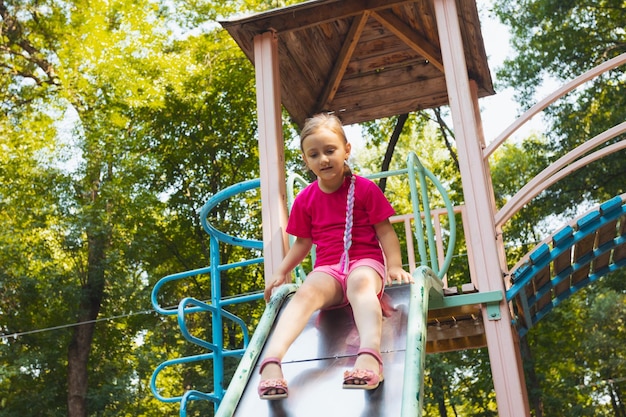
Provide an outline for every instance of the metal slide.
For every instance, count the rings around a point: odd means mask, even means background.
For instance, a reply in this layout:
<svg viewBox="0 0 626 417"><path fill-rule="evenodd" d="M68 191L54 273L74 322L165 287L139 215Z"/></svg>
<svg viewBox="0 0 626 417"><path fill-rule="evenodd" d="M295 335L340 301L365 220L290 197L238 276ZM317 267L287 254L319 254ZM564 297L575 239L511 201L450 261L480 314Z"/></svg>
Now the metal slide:
<svg viewBox="0 0 626 417"><path fill-rule="evenodd" d="M422 346L417 347L418 352L407 355L407 334L416 333L406 329L415 326L408 322L411 297L426 295L426 302L433 286L435 295L441 294L441 287L437 288L439 281L434 274L425 274L427 287L423 287L420 283L391 286L385 290L393 310L390 316L383 319L383 330L381 352L384 363L384 381L378 389L371 391L342 389L343 372L353 366L359 345L358 334L349 308L322 312L314 314L301 334L290 348L283 360L282 368L289 385L289 397L283 400L269 401L258 399L257 386L259 382L258 357L263 357L263 345L273 330L273 324L268 332L259 336L262 340L252 341L250 346L217 412L216 417L237 416L241 417L286 416L346 417L350 416L367 417L400 416L407 413L402 412L405 373L413 380L408 384L414 392L408 394L417 405L422 387L423 357L425 353L426 323L418 325L416 342ZM283 295L284 301L277 309L275 317L263 317L275 323L296 288L286 288ZM416 372L405 372L407 360L422 369ZM421 405L419 411L410 410L410 416L421 415ZM423 315L418 311L411 314L413 317ZM414 305L425 303L420 298Z"/></svg>

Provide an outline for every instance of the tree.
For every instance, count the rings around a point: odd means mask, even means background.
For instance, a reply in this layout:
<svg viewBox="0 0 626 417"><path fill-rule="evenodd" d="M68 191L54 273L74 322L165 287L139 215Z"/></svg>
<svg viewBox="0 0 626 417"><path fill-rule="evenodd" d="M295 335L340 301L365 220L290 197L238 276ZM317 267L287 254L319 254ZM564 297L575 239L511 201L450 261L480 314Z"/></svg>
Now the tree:
<svg viewBox="0 0 626 417"><path fill-rule="evenodd" d="M148 395L147 382L161 355L177 346L178 335L155 336L155 326L170 326L169 321L148 316L150 288L159 277L183 269L207 265L206 237L199 226L197 210L214 191L256 174L256 154L253 79L250 65L231 40L213 26L195 36L184 35L185 29L216 18L218 12L232 14L239 5L232 2L209 4L205 10L143 2L16 2L1 0L0 4L1 24L1 135L0 202L8 229L0 235L2 260L0 302L2 332L15 338L3 337L0 379L0 412L4 415L141 415L155 404L136 401ZM32 391L47 393L37 405L30 401ZM165 347L146 346L145 340L170 341ZM36 329L61 325L65 330L40 332ZM208 291L207 283L198 282L200 297ZM250 211L239 210L241 217L251 217Z"/></svg>
<svg viewBox="0 0 626 417"><path fill-rule="evenodd" d="M507 59L496 74L501 83L514 88L521 106L525 109L535 102L535 94L542 86L545 79L561 82L568 81L601 63L626 51L626 35L622 29L626 23L622 2L618 0L602 0L590 3L572 1L532 0L517 2L499 0L494 3L494 12L511 30L511 42L516 56ZM558 158L569 150L624 120L626 116L625 98L623 91L626 81L626 69L622 66L586 84L563 100L559 101L545 111L547 122L550 126L547 132L554 158ZM586 200L603 201L624 191L614 179L623 177L625 168L622 162L625 152L620 152L580 171L551 193L555 214L565 207L572 207Z"/></svg>

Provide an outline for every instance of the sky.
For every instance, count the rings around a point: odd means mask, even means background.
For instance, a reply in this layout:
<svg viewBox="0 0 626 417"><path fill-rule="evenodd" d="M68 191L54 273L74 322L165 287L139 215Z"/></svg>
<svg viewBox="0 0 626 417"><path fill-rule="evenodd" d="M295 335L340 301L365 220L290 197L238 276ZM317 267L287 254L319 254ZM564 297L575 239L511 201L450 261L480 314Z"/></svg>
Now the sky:
<svg viewBox="0 0 626 417"><path fill-rule="evenodd" d="M508 28L502 24L490 12L492 0L477 0L483 38L493 83L496 84L497 78L495 72L502 64L506 58L513 57L515 53L510 45L510 33ZM479 104L481 108L481 115L486 144L488 144L513 123L520 115L520 109L515 101L513 90L509 88L503 89L496 87L496 94L479 100ZM542 131L544 128L541 115L537 115L515 133L512 137L525 137L532 131ZM537 101L543 99L559 87L551 80L544 80L543 85L538 88L536 97Z"/></svg>
<svg viewBox="0 0 626 417"><path fill-rule="evenodd" d="M500 23L490 12L492 0L477 0L477 4L481 22L481 28L491 74L494 85L496 80L495 70L502 64L505 59L513 54L509 44L510 37L508 28ZM518 110L513 98L513 93L509 90L496 91L496 94L479 100L479 104L481 108L481 115L485 137L487 143L494 139L515 120Z"/></svg>

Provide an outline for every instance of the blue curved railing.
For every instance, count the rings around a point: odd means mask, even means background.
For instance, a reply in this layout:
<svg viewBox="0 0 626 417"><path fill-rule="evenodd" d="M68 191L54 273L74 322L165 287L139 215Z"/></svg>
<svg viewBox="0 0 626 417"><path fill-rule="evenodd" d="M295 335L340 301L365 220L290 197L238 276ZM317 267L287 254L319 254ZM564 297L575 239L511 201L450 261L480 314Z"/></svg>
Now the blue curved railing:
<svg viewBox="0 0 626 417"><path fill-rule="evenodd" d="M227 270L263 263L262 257L220 265L220 243L252 249L263 250L263 241L229 235L215 228L208 220L208 214L222 202L237 195L260 187L260 179L254 179L235 184L215 194L200 210L202 226L209 236L210 246L210 266L167 276L157 282L151 294L151 302L156 312L165 315L176 315L181 332L185 339L209 351L208 353L167 360L160 364L153 373L150 384L151 389L156 398L167 403L180 402L180 417L186 417L188 402L195 400L213 401L216 411L225 397L224 380L224 357L242 357L244 352L248 352L241 362L236 375L250 370L273 321L267 318L276 316L279 303L273 299L266 307L266 312L259 323L251 341L246 324L243 320L223 309L229 305L260 300L263 296L262 292L223 299L221 292L221 273ZM420 260L419 274L424 277L434 277L441 281L451 262L455 244L456 232L454 208L444 188L437 178L421 164L416 154L411 152L407 159L407 168L394 171L388 171L366 176L371 179L408 174L416 236ZM183 395L168 397L161 395L157 382L158 377L165 368L206 360L213 360L213 392L209 393L193 390L186 391ZM159 294L165 285L192 277L207 274L211 277L211 302L200 301L188 296L180 301L177 308L162 307L159 302ZM435 234L432 225L426 179L433 183L443 198L449 220L449 231L447 251L441 267L435 251ZM211 315L211 341L204 340L192 335L187 327L186 316L193 313L207 313ZM243 332L243 346L238 349L223 349L223 331L224 320L234 322ZM298 175L291 175L287 182L288 203L291 207L297 188L305 186L309 183ZM296 284L287 285L274 297L284 297L293 292L307 275L300 265L296 270ZM220 412L235 406L230 403L238 399L236 393L243 389L244 380L231 381L229 399ZM423 372L423 357L407 357L407 363L417 364ZM425 319L421 320L417 326L425 332ZM415 349L415 355L424 354L425 349ZM420 334L419 339L425 341L425 334ZM424 210L423 217L420 208L420 202ZM430 249L430 257L427 251L427 242ZM421 194L417 190L419 184ZM241 370L242 366L249 368Z"/></svg>
<svg viewBox="0 0 626 417"><path fill-rule="evenodd" d="M506 292L506 302L516 301L518 311L518 333L523 337L528 330L556 306L590 283L609 273L626 266L626 228L623 224L626 220L626 194L612 198L568 225L563 227L529 253L528 257L521 261L511 272L511 286ZM570 259L574 248L585 239L598 240L594 237L599 230L607 226L613 230L618 219L621 219L621 231L612 230L614 236L596 245L576 259ZM567 256L572 262L561 270L550 272L549 265L562 256ZM583 272L585 277L576 282L568 282L569 278L579 271ZM532 282L540 274L551 274L540 284ZM603 256L607 257L606 264L598 268L594 261ZM547 302L539 304L547 295L551 299ZM621 247L621 252L615 250Z"/></svg>
<svg viewBox="0 0 626 417"><path fill-rule="evenodd" d="M224 357L241 357L245 351L249 342L249 333L246 323L240 318L223 309L230 305L260 300L264 294L258 293L245 295L233 298L223 299L221 292L221 273L230 269L239 268L262 263L262 257L221 265L219 246L220 242L252 249L262 249L263 242L255 239L245 239L227 234L215 228L207 219L209 213L221 202L239 194L258 188L261 180L255 179L233 185L215 194L200 210L202 226L209 235L210 257L210 266L167 276L158 281L151 293L152 307L159 313L165 315L176 315L181 332L187 340L210 351L209 353L173 359L161 363L155 370L151 378L150 386L155 397L161 401L169 403L180 402L180 417L186 416L187 403L192 400L208 400L214 402L216 410L224 394ZM157 378L165 368L207 360L213 360L213 393L207 393L195 390L188 390L183 395L167 397L161 395L157 386ZM158 295L165 284L205 274L209 274L211 285L211 299L208 303L188 297L180 301L177 308L165 308L160 305ZM212 337L210 342L191 335L187 327L186 316L193 313L211 313L211 321ZM223 347L223 331L224 319L234 322L243 332L243 345L240 349L228 350Z"/></svg>

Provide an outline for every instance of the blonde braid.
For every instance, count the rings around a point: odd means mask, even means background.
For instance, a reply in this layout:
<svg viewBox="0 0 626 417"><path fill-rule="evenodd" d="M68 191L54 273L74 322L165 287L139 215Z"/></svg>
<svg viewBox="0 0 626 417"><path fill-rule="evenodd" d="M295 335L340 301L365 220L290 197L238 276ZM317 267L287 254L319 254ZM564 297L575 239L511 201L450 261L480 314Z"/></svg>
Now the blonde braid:
<svg viewBox="0 0 626 417"><path fill-rule="evenodd" d="M348 273L349 263L349 255L348 253L352 243L353 212L354 207L355 195L355 183L356 177L350 173L351 180L349 188L347 198L346 219L346 223L344 233L344 252L341 258L341 263L344 273Z"/></svg>

